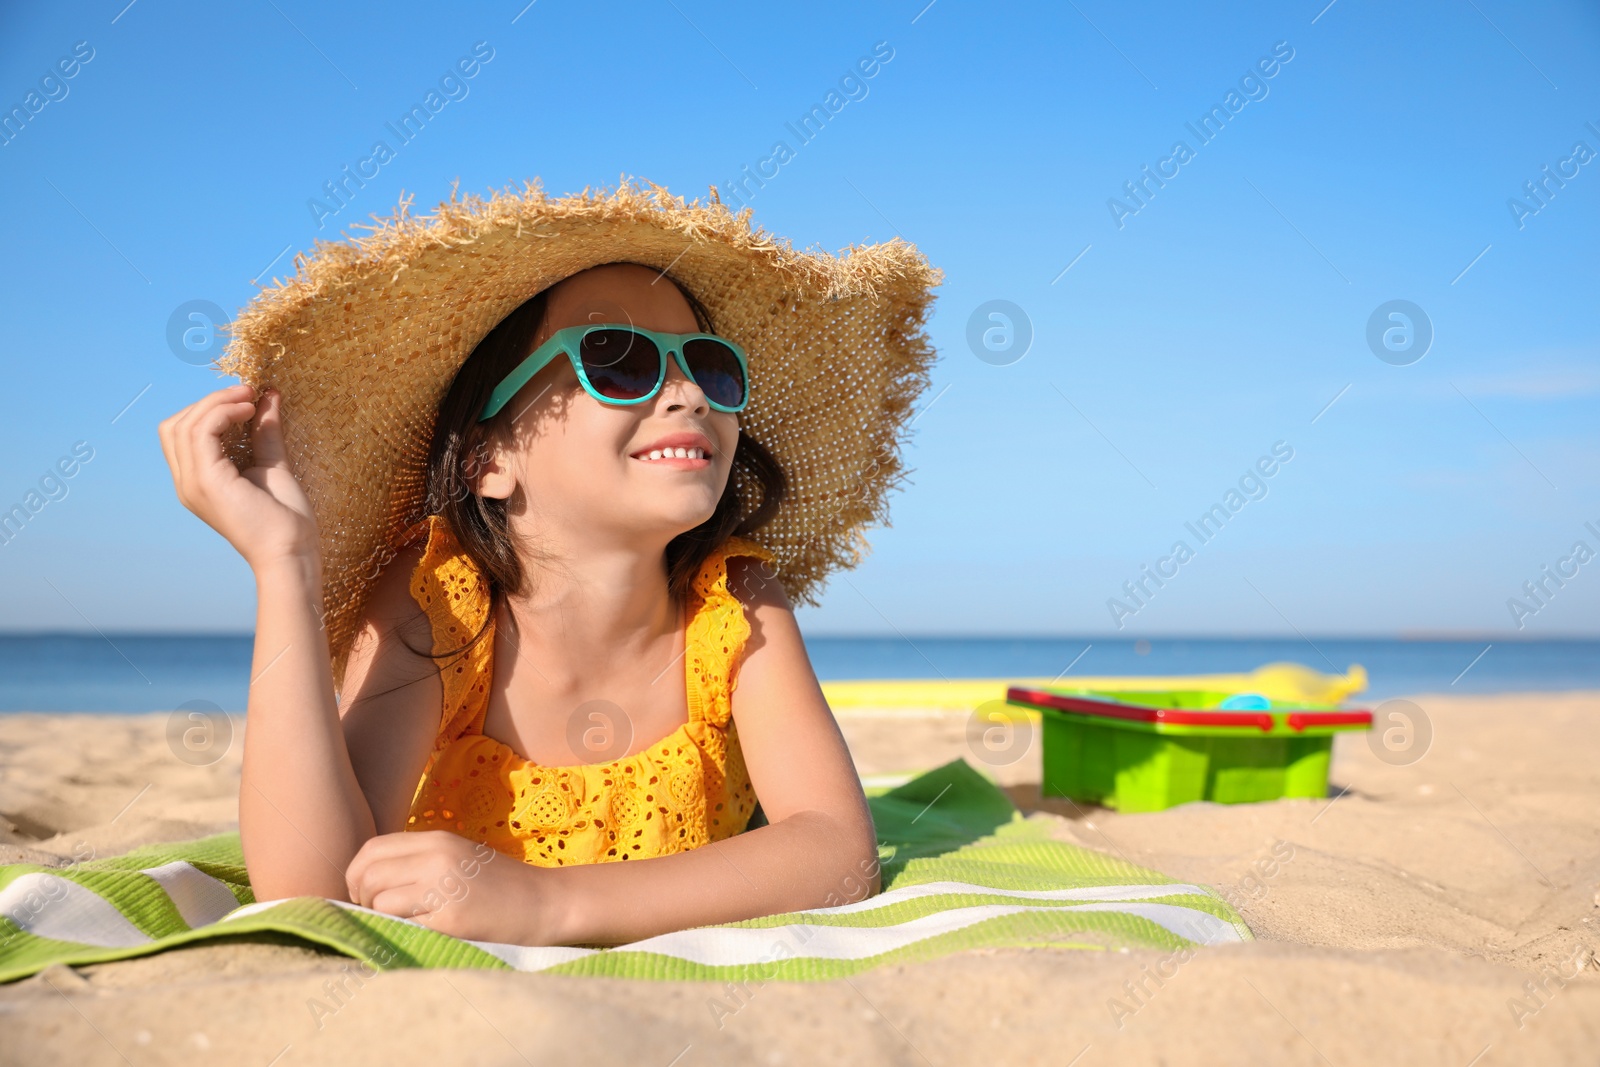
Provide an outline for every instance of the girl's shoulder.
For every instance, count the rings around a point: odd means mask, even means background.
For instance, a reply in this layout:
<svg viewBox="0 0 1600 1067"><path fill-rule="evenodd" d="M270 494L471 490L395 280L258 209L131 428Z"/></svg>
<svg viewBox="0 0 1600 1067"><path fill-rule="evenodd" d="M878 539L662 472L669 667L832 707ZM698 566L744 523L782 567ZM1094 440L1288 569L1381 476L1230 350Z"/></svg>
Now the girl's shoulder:
<svg viewBox="0 0 1600 1067"><path fill-rule="evenodd" d="M416 558L428 555L459 552L459 545L446 518L439 514L430 514L411 525L402 533L393 552L395 559L404 554L411 554Z"/></svg>
<svg viewBox="0 0 1600 1067"><path fill-rule="evenodd" d="M404 589L405 593L430 622L437 642L452 648L464 639L480 632L492 607L489 582L463 549L446 518L434 513L410 527L400 539L401 546L389 568L388 580Z"/></svg>
<svg viewBox="0 0 1600 1067"><path fill-rule="evenodd" d="M744 538L731 537L709 556L702 570L702 578L710 578L711 585L720 585L722 590L733 595L748 612L764 606L778 606L789 610L790 604L778 576L773 553L755 542Z"/></svg>
<svg viewBox="0 0 1600 1067"><path fill-rule="evenodd" d="M720 559L725 561L737 558L759 560L770 565L774 559L773 553L754 541L736 536L731 536L714 550L708 558L708 564Z"/></svg>

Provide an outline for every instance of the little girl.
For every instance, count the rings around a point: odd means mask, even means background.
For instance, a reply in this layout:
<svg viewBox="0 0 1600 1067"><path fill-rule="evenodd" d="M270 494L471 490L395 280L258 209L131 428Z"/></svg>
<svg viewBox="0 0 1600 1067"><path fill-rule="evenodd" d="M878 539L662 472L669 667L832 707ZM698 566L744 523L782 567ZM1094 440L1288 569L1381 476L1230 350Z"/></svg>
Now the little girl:
<svg viewBox="0 0 1600 1067"><path fill-rule="evenodd" d="M579 238L591 265L545 264L556 281L522 298L486 332L468 330L441 400L433 393L431 438L420 478L402 478L405 448L373 430L360 439L399 465L378 480L381 510L406 516L362 575L340 562L340 584L324 570L331 553L348 560L325 516L372 504L328 475L355 450L330 444L342 406L296 385L282 344L258 382L219 389L162 422L159 435L181 502L233 544L253 570L259 599L240 800L241 843L258 900L315 894L414 919L459 938L534 945L626 943L676 929L849 902L878 890L874 829L852 761L810 666L784 586L783 561L755 539L807 485L791 485L779 457L740 429L741 414L762 391L765 348L724 337L692 290L650 263L671 259L644 237L622 245L595 224ZM395 323L464 299L462 283L437 282L420 298L414 284L402 306ZM550 258L554 248L517 240L475 213L480 255L499 237L520 255ZM358 423L377 407L355 381L343 420ZM814 381L813 411L848 399L827 394L847 382ZM438 241L407 247L417 277L438 252ZM516 206L548 221L552 202L531 190ZM369 378L374 397L400 381L381 370ZM323 284L319 307L351 306ZM728 236L690 236L715 254ZM747 296L718 294L733 318ZM659 210L651 225L684 237ZM329 623L357 599L349 625ZM308 346L301 363L334 358ZM401 379L410 358L394 354Z"/></svg>

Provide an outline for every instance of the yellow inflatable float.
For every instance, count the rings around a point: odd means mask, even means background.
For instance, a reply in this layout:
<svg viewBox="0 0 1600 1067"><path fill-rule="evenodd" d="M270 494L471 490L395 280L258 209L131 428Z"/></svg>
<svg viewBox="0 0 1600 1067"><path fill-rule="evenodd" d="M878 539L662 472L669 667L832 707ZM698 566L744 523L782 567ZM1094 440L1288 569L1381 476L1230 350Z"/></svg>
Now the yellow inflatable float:
<svg viewBox="0 0 1600 1067"><path fill-rule="evenodd" d="M1361 665L1351 665L1345 675L1324 674L1297 663L1272 663L1247 673L1171 676L1064 676L1053 678L862 680L823 682L823 692L836 715L888 712L968 712L989 701L1004 701L1008 686L1114 689L1200 689L1258 693L1271 699L1330 705L1338 704L1367 688L1367 673Z"/></svg>

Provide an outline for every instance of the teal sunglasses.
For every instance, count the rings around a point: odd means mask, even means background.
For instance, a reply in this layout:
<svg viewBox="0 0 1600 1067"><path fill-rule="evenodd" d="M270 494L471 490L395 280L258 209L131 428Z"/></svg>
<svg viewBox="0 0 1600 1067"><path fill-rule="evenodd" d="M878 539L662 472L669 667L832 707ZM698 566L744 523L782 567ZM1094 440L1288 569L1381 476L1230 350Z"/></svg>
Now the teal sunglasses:
<svg viewBox="0 0 1600 1067"><path fill-rule="evenodd" d="M569 357L584 391L603 404L623 406L643 403L657 396L665 383L669 353L687 378L701 389L712 409L736 414L746 406L749 394L748 359L743 349L729 340L706 333L666 333L623 324L600 324L567 327L559 330L537 348L495 387L478 420L486 421L497 415L525 384L562 353Z"/></svg>

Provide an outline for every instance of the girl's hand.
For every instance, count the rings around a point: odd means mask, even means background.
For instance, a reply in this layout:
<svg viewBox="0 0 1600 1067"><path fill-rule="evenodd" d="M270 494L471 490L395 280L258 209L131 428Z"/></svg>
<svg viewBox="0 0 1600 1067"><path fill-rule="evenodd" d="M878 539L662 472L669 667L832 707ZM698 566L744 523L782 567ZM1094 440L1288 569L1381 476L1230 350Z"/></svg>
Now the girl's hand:
<svg viewBox="0 0 1600 1067"><path fill-rule="evenodd" d="M345 871L351 901L372 909L421 922L433 930L463 939L536 945L556 943L551 873L447 831L394 832L368 839Z"/></svg>
<svg viewBox="0 0 1600 1067"><path fill-rule="evenodd" d="M256 404L253 387L241 384L219 389L159 423L159 436L180 502L228 540L255 571L276 560L295 557L320 561L320 546L315 517L309 501L289 466L282 436L281 395L269 389ZM221 436L233 425L251 420L250 437L256 465L241 474L223 452Z"/></svg>

